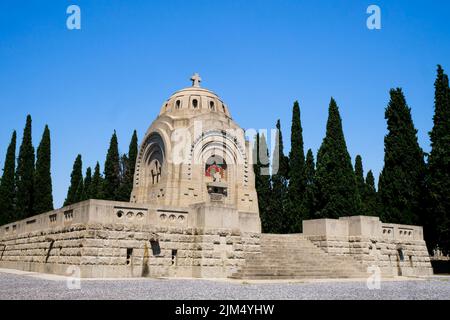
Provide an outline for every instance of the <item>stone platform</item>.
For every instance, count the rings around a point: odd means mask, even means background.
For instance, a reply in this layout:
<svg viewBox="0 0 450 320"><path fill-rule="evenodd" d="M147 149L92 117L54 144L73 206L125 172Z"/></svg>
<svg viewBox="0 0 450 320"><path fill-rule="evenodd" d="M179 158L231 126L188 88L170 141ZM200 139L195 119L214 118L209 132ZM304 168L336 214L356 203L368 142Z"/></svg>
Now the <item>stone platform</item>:
<svg viewBox="0 0 450 320"><path fill-rule="evenodd" d="M64 275L74 275L86 278L165 277L260 279L349 278L367 277L369 268L377 267L383 276L427 276L433 274L421 227L383 223L376 217L355 216L336 219L307 220L303 222L303 234L293 235L275 235L261 234L254 214L238 211L231 206L198 204L187 208L176 208L119 202L90 200L0 227L0 268L7 268Z"/></svg>

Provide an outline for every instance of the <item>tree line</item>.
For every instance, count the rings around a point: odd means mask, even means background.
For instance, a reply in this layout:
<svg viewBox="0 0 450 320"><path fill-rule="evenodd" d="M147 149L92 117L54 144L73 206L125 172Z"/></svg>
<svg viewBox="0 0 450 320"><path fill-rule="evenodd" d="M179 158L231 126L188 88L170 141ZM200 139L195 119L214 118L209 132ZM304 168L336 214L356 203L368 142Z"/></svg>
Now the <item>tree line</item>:
<svg viewBox="0 0 450 320"><path fill-rule="evenodd" d="M379 216L382 221L403 224L416 224L424 226L424 235L430 252L437 246L445 253L450 253L450 92L448 78L439 64L435 84L435 93L433 127L430 133L431 150L429 154L424 153L418 142L417 133L402 88L390 89L390 99L385 111L388 132L384 139L384 165L380 174L377 189L373 173L369 170L365 176L361 156L357 155L353 164L347 148L338 106L335 100L330 99L325 137L318 151L316 161L310 148L305 155L299 103L295 101L293 106L291 130L291 149L288 156L284 154L280 120L276 122L277 137L271 162L266 137L257 133L254 151L256 162L254 169L263 233L301 233L303 220L358 215Z"/></svg>
<svg viewBox="0 0 450 320"><path fill-rule="evenodd" d="M17 160L16 155L17 133L13 132L6 154L2 176L0 182L0 225L30 217L34 215L54 210L52 191L51 164L51 140L49 127L46 125L36 153L32 141L32 118L28 114L25 126ZM93 171L89 166L83 176L82 156L78 155L75 160L72 171L70 184L64 204L66 206L81 201L92 199L123 201L129 201L131 196L133 179L138 151L138 142L136 130L134 131L130 142L128 154L119 155L117 135L114 130L106 157L103 174L98 161Z"/></svg>
<svg viewBox="0 0 450 320"><path fill-rule="evenodd" d="M32 119L28 114L16 166L16 142L17 136L16 131L13 132L11 140L7 150L2 177L0 183L0 225L17 220L26 218L35 214L53 210L52 182L50 169L51 157L51 151L50 130L46 125L41 140L36 153L32 143Z"/></svg>
<svg viewBox="0 0 450 320"><path fill-rule="evenodd" d="M103 174L101 175L100 164L97 162L92 175L92 168L88 167L84 176L82 170L82 156L78 155L75 160L72 171L70 184L64 206L70 205L78 202L90 199L121 201L130 201L131 194L136 161L138 153L138 143L137 132L134 130L129 146L128 154L119 155L118 140L115 130L110 141L109 148L106 157Z"/></svg>

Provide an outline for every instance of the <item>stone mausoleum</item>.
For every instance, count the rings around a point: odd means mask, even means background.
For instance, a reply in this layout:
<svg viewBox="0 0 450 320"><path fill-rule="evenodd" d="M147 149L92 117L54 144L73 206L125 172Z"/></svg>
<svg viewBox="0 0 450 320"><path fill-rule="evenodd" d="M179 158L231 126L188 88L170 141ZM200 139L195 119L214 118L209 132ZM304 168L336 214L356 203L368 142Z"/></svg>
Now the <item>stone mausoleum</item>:
<svg viewBox="0 0 450 320"><path fill-rule="evenodd" d="M303 234L285 235L262 234L255 186L251 143L246 140L244 132L233 120L227 105L215 93L200 86L200 77L196 74L191 78L192 86L175 92L162 106L159 115L149 128L140 147L130 202L89 200L12 223L0 227L0 267L65 275L77 275L86 278L143 277L185 277L253 279L367 277L368 271L378 267L383 276L424 276L433 274L421 227L383 223L376 217L354 216L337 219L308 220L303 222Z"/></svg>

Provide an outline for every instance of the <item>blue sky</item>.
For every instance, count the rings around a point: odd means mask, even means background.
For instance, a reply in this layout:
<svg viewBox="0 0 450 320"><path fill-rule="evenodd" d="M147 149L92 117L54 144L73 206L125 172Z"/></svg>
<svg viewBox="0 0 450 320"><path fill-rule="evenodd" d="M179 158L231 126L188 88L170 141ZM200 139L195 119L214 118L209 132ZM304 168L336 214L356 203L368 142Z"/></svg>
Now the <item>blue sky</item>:
<svg viewBox="0 0 450 320"><path fill-rule="evenodd" d="M93 166L97 160L103 165L112 130L117 130L121 152L126 153L133 129L137 129L140 139L157 115L162 104L173 92L190 84L188 80L193 72L199 72L203 79L202 85L218 93L229 106L233 117L243 128L273 128L277 118L281 120L288 153L292 104L297 98L300 103L305 145L316 153L324 137L328 104L331 96L335 97L340 108L347 145L353 161L357 154L362 154L365 171L372 169L377 177L383 165L383 140L386 130L384 111L391 87L402 87L411 108L421 146L428 152L433 112L433 86L437 63L450 71L450 46L449 1L321 1L209 0L195 1L41 0L1 0L0 6L0 165L3 169L5 152L13 129L18 130L19 145L27 113L32 114L34 146L39 143L45 123L50 126L52 137L52 171L55 205L60 207L66 195L73 161L78 153L83 155L84 167ZM366 26L366 8L371 4L379 5L382 15L382 30L368 30ZM71 3L81 7L81 30L67 30L66 25L66 9Z"/></svg>

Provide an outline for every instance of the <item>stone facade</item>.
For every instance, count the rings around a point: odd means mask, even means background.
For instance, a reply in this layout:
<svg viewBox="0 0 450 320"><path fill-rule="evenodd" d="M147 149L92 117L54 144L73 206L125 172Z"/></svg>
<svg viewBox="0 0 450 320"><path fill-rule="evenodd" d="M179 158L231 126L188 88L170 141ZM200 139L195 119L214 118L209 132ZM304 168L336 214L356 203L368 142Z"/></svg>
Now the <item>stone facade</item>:
<svg viewBox="0 0 450 320"><path fill-rule="evenodd" d="M382 274L388 276L425 276L433 274L429 256L423 236L423 229L419 226L403 225L383 223L376 217L356 216L333 219L308 220L303 222L303 235L320 248L332 255L341 255L350 256L367 267L374 266L379 267Z"/></svg>

